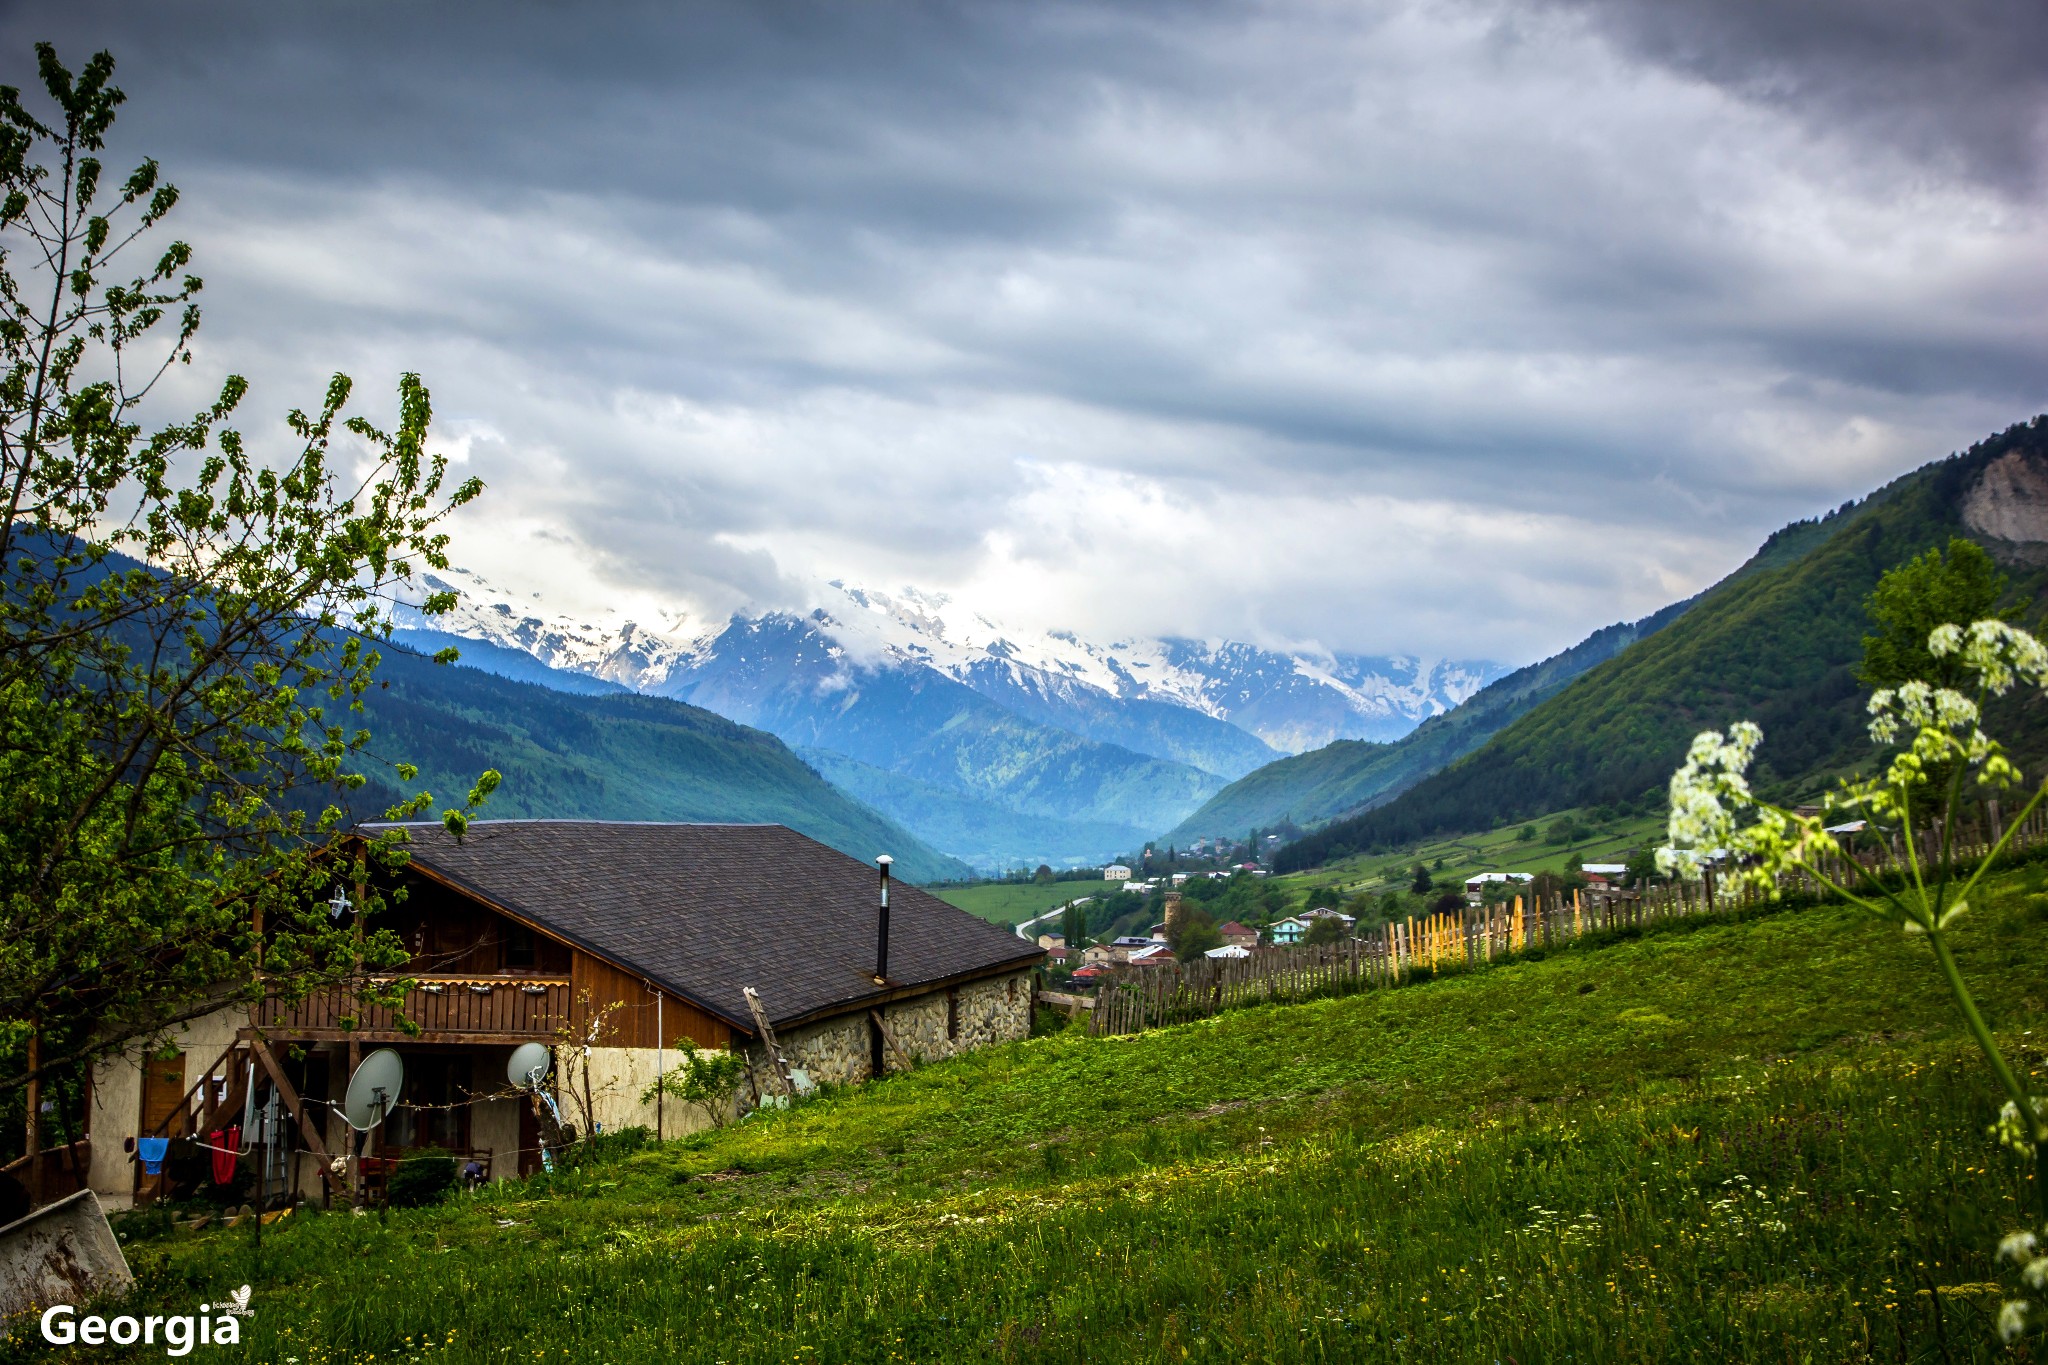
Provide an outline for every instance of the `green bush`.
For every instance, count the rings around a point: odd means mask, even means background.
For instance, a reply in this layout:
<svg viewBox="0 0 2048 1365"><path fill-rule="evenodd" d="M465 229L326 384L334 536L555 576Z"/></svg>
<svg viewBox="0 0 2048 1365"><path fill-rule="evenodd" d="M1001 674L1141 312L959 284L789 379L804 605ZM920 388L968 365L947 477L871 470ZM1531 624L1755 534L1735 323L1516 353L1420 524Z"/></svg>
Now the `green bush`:
<svg viewBox="0 0 2048 1365"><path fill-rule="evenodd" d="M457 1167L455 1158L445 1152L423 1151L402 1158L390 1175L387 1187L387 1204L398 1208L421 1207L437 1203L456 1187Z"/></svg>

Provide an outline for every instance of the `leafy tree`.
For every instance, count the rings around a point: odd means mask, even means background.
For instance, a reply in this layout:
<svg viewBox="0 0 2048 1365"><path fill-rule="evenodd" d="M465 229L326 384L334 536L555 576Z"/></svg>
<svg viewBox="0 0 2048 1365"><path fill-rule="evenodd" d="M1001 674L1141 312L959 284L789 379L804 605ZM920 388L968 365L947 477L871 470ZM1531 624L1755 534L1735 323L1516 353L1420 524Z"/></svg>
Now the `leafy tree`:
<svg viewBox="0 0 2048 1365"><path fill-rule="evenodd" d="M1538 836L1537 827L1532 824L1523 824L1517 836L1517 842L1534 842Z"/></svg>
<svg viewBox="0 0 2048 1365"><path fill-rule="evenodd" d="M1061 932L1069 949L1077 950L1086 945L1088 935L1087 924L1087 906L1070 902L1063 909L1061 919Z"/></svg>
<svg viewBox="0 0 2048 1365"><path fill-rule="evenodd" d="M1033 875L1034 884L1051 884L1054 880L1054 871L1048 864L1040 864L1036 869Z"/></svg>
<svg viewBox="0 0 2048 1365"><path fill-rule="evenodd" d="M1418 896L1427 894L1432 888L1433 882L1429 870L1419 861L1414 867L1411 882L1411 890Z"/></svg>
<svg viewBox="0 0 2048 1365"><path fill-rule="evenodd" d="M664 1072L641 1093L642 1104L652 1102L658 1094L666 1094L700 1110L713 1126L721 1126L732 1117L734 1097L746 1074L746 1061L742 1053L723 1049L700 1048L689 1037L679 1037L674 1044L681 1055L680 1063Z"/></svg>
<svg viewBox="0 0 2048 1365"><path fill-rule="evenodd" d="M348 792L361 789L374 756L354 714L373 684L391 599L426 567L446 567L444 517L480 492L477 480L446 486L447 461L426 451L431 404L416 375L401 379L394 428L344 414L351 382L337 375L314 413L289 414L290 454L266 464L228 423L248 386L232 376L205 411L144 434L137 407L170 366L189 361L201 285L184 242L147 246L179 198L151 160L112 184L99 157L122 99L106 52L71 73L48 44L37 46L42 88L55 112L44 122L12 87L0 87L0 508L0 1091L29 1085L224 1004L353 981L382 1001L396 996L365 977L406 957L394 935L363 927L379 903L366 889L372 867L404 859L388 837L333 855ZM497 782L488 772L446 819L457 829ZM424 791L387 814L413 816L432 803ZM425 597L429 615L453 606L452 593ZM335 914L323 903L332 888L350 897ZM402 783L416 771L390 763Z"/></svg>
<svg viewBox="0 0 2048 1365"><path fill-rule="evenodd" d="M1223 944L1222 936L1214 920L1204 910L1189 909L1169 933L1169 946L1179 961L1189 961Z"/></svg>
<svg viewBox="0 0 2048 1365"><path fill-rule="evenodd" d="M1626 874L1627 884L1633 887L1647 886L1657 875L1655 853L1652 849L1644 848L1635 851L1626 859Z"/></svg>
<svg viewBox="0 0 2048 1365"><path fill-rule="evenodd" d="M1334 916L1317 916L1311 922L1308 930L1304 937L1304 942L1313 946L1338 942L1348 937L1347 928L1341 919Z"/></svg>
<svg viewBox="0 0 2048 1365"><path fill-rule="evenodd" d="M1936 627L1946 624L1966 624L1989 618L2012 620L2016 612L1997 614L1994 610L2008 583L1985 550L1965 538L1953 537L1945 553L1933 548L1884 574L1866 600L1865 607L1878 630L1863 637L1863 661L1857 676L1870 689L1889 688L1914 679L1952 688L1963 682L1967 673L1958 655L1937 658L1928 649L1928 637Z"/></svg>

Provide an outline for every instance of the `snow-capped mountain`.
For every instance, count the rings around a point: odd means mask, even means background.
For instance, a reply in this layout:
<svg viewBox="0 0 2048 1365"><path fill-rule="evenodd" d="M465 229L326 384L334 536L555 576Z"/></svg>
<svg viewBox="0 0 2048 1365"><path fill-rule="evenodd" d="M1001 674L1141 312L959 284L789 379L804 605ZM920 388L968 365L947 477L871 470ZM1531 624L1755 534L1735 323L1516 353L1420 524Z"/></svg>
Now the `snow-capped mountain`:
<svg viewBox="0 0 2048 1365"><path fill-rule="evenodd" d="M819 606L806 618L825 648L836 649L849 668L914 665L928 668L1040 720L1085 732L1104 724L1099 712L1118 703L1152 703L1224 721L1279 753L1302 752L1338 738L1396 739L1425 719L1455 706L1506 670L1492 662L1314 652L1285 653L1242 643L1167 638L1094 642L1068 632L1027 632L1005 627L940 595L909 588L889 594L836 581L821 587ZM459 570L426 579L431 588L455 588L461 595L455 612L432 621L430 628L523 651L554 668L583 673L642 691L674 695L689 682L733 622L711 624L675 612L649 625L613 612L587 621L548 612L537 597L521 599ZM1218 761L1218 773L1273 756L1252 748ZM430 625L414 617L401 624Z"/></svg>
<svg viewBox="0 0 2048 1365"><path fill-rule="evenodd" d="M549 612L538 598L517 598L467 573L429 576L426 588L459 592L457 609L432 620L402 610L399 621L424 646L451 636L485 645L467 658L488 671L518 673L520 660L693 704L772 733L803 752L836 783L950 854L986 868L1040 860L1066 863L1115 854L1173 826L1226 783L1289 752L1345 737L1394 738L1460 701L1502 671L1491 664L1341 655L1286 654L1239 644L1166 639L1108 642L1007 629L939 595L910 590L888 594L840 583L826 585L809 613L776 612L709 625L677 612L649 625L615 612L587 620Z"/></svg>

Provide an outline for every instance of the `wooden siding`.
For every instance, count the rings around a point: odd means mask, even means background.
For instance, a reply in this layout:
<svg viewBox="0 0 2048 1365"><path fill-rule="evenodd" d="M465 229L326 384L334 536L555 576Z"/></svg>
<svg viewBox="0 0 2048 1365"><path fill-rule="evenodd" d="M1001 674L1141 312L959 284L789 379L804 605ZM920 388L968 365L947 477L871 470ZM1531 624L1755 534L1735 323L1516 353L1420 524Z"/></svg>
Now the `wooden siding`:
<svg viewBox="0 0 2048 1365"><path fill-rule="evenodd" d="M418 1041L455 1041L477 1036L551 1039L570 1018L571 982L561 979L424 978L405 998L402 1013L425 1030ZM358 1034L385 1034L399 1030L398 1014L383 1008L365 1008L353 991L342 987L316 992L295 1003L268 1002L259 1009L259 1023L265 1031L281 1036L343 1036L342 1018L354 1015Z"/></svg>
<svg viewBox="0 0 2048 1365"><path fill-rule="evenodd" d="M413 875L404 884L404 895L376 918L377 925L397 931L412 956L404 971L421 976L507 975L545 978L570 975L571 948L567 944L543 932L521 925L452 889Z"/></svg>
<svg viewBox="0 0 2048 1365"><path fill-rule="evenodd" d="M657 1003L658 994L641 977L617 968L599 958L578 950L572 960L571 984L577 1028L582 1029L587 1013L615 1003L620 1006L609 1015L607 1035L597 1041L600 1046L648 1048L672 1045L678 1038L688 1037L700 1047L721 1048L728 1046L732 1034L727 1024L695 1006L669 995ZM664 1037L657 1037L657 1018Z"/></svg>

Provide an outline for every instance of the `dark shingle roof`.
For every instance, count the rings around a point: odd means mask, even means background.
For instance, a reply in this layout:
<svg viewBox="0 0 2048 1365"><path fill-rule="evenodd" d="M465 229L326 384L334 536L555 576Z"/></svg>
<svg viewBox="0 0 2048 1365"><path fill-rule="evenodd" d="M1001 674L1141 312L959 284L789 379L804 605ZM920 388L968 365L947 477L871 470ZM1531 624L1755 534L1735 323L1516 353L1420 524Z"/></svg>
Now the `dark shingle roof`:
<svg viewBox="0 0 2048 1365"><path fill-rule="evenodd" d="M511 820L473 822L459 841L437 823L408 823L411 859L426 870L610 958L752 1032L742 986L757 987L772 1024L850 1008L899 988L1034 963L1044 956L1039 947L903 882L892 882L888 992L873 983L877 927L877 870L783 826Z"/></svg>

